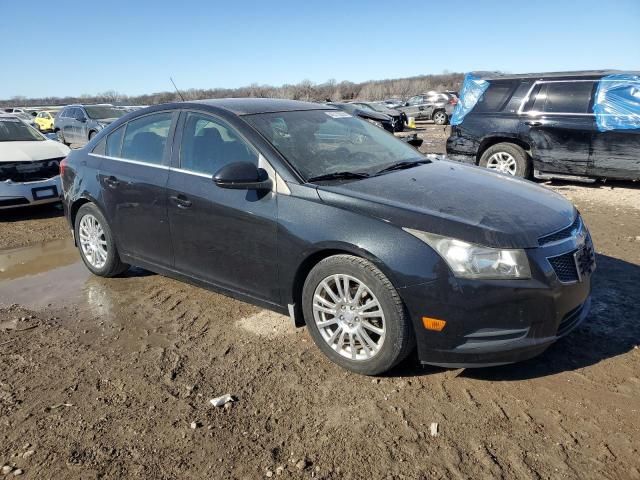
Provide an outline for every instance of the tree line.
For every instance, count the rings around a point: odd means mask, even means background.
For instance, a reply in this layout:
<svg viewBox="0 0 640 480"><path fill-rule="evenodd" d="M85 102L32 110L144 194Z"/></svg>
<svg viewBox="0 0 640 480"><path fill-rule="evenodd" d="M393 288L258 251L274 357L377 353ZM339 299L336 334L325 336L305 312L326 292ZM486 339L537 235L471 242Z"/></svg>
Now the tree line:
<svg viewBox="0 0 640 480"><path fill-rule="evenodd" d="M463 79L463 74L446 72L442 74L426 75L397 79L374 80L358 83L343 81L329 80L323 83L315 83L305 80L296 84L287 84L279 86L260 85L256 83L240 88L190 89L181 91L184 100L193 100L209 98L246 97L281 98L309 101L320 101L383 100L389 98L404 98L427 91L459 90ZM19 96L0 101L0 107L46 105L51 106L78 103L111 103L123 105L149 105L181 100L176 91L166 91L135 96L130 96L111 90L95 95L84 94L79 96L31 98Z"/></svg>

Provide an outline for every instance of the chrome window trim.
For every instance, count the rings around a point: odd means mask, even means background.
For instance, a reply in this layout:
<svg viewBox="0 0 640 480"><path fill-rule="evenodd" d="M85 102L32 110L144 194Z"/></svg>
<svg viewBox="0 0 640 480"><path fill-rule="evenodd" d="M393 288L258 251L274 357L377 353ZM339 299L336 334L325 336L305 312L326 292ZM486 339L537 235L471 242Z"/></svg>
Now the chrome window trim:
<svg viewBox="0 0 640 480"><path fill-rule="evenodd" d="M171 168L166 165L161 165L145 162L116 157L108 156L95 153L91 152L87 155L99 158L117 161L138 165L151 167L165 170L169 170Z"/></svg>
<svg viewBox="0 0 640 480"><path fill-rule="evenodd" d="M518 115L536 116L546 115L544 116L580 116L595 117L595 113L576 113L554 112L544 112L533 110L523 111L524 107L529 100L532 92L537 85L552 83L566 83L589 82L595 83L602 80L596 80L578 79L576 80L538 80L534 82L521 102L517 112ZM609 79L604 81L610 81Z"/></svg>

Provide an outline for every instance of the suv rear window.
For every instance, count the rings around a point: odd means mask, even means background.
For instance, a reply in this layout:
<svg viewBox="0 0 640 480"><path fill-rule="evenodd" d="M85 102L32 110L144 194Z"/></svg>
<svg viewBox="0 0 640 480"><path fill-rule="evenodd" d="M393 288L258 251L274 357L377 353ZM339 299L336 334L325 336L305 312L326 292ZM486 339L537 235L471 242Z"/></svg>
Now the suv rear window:
<svg viewBox="0 0 640 480"><path fill-rule="evenodd" d="M515 87L516 82L510 81L506 81L495 82L491 81L489 87L479 99L474 109L474 112L493 112L501 110L510 97Z"/></svg>

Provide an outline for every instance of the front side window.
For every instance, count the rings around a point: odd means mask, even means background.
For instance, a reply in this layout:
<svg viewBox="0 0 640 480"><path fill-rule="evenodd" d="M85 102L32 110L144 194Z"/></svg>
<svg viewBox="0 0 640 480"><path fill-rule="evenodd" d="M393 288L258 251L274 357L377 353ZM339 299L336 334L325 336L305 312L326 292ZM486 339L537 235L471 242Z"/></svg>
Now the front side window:
<svg viewBox="0 0 640 480"><path fill-rule="evenodd" d="M306 180L314 177L341 172L349 172L373 174L397 162L425 160L419 152L382 129L342 111L334 110L310 110L250 115L242 117L257 129L289 162Z"/></svg>
<svg viewBox="0 0 640 480"><path fill-rule="evenodd" d="M124 135L120 157L131 160L141 161L147 163L159 165L163 163L165 149L171 128L172 120L173 122L174 112L162 112L143 116L127 123Z"/></svg>
<svg viewBox="0 0 640 480"><path fill-rule="evenodd" d="M203 114L192 112L187 114L184 125L180 153L180 164L181 168L195 172L213 175L223 166L229 163L240 162L250 162L258 165L258 155L228 124L216 118Z"/></svg>

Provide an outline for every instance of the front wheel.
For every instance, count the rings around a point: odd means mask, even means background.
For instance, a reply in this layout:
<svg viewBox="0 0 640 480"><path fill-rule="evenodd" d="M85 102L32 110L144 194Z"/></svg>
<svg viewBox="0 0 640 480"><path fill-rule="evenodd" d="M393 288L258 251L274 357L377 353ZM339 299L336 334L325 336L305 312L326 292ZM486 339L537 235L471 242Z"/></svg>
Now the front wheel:
<svg viewBox="0 0 640 480"><path fill-rule="evenodd" d="M482 155L479 162L480 166L505 174L524 178L528 178L530 174L530 163L528 155L520 146L511 143L501 142L488 148Z"/></svg>
<svg viewBox="0 0 640 480"><path fill-rule="evenodd" d="M384 274L373 264L365 259L348 255L336 255L320 261L310 272L303 287L303 310L309 332L317 346L335 363L354 372L367 375L380 374L394 367L412 351L414 344L413 332L403 304L396 290Z"/></svg>
<svg viewBox="0 0 640 480"><path fill-rule="evenodd" d="M443 111L438 111L434 113L433 118L434 123L438 125L445 125L448 121L448 115Z"/></svg>
<svg viewBox="0 0 640 480"><path fill-rule="evenodd" d="M129 266L121 261L109 225L99 209L93 203L88 203L81 206L76 216L75 223L75 237L82 260L90 271L96 275L106 277L111 277L119 274L127 270Z"/></svg>

